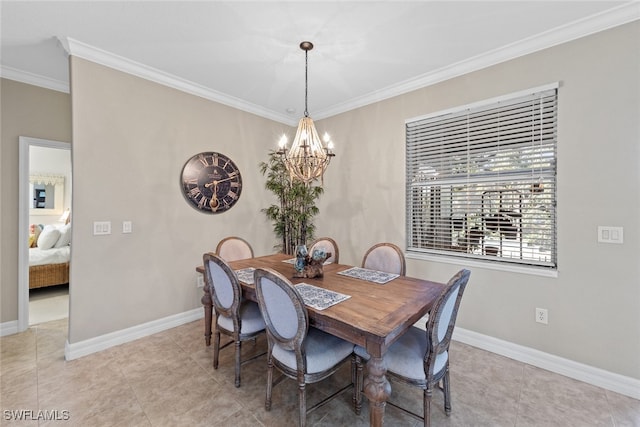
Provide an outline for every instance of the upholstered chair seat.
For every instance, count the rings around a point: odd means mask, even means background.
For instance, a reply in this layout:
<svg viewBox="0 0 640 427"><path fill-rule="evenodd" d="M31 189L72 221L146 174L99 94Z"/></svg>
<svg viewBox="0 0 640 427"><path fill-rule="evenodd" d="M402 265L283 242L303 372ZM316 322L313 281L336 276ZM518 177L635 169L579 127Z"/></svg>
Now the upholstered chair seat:
<svg viewBox="0 0 640 427"><path fill-rule="evenodd" d="M384 359L388 369L394 373L414 381L425 381L426 377L424 366L424 357L427 351L428 345L428 338L425 338L425 331L417 327L413 326L397 341L393 344L385 354ZM439 372L446 366L448 359L448 351L446 351L436 356L434 371ZM364 348L360 346L356 346L354 351L356 355L361 357L364 361L368 361L370 357Z"/></svg>
<svg viewBox="0 0 640 427"><path fill-rule="evenodd" d="M252 334L264 331L265 327L264 319L263 319L258 306L255 302L247 300L241 300L239 311L239 316L242 320L240 327L240 334ZM232 318L221 314L218 318L217 321L219 327L232 332L234 328L234 323Z"/></svg>
<svg viewBox="0 0 640 427"><path fill-rule="evenodd" d="M352 354L354 346L353 344L319 330L314 328L309 328L305 342L307 369L307 374L314 374L329 370L341 362ZM295 351L287 349L275 343L273 350L273 355L279 362L293 370L297 370L296 355Z"/></svg>

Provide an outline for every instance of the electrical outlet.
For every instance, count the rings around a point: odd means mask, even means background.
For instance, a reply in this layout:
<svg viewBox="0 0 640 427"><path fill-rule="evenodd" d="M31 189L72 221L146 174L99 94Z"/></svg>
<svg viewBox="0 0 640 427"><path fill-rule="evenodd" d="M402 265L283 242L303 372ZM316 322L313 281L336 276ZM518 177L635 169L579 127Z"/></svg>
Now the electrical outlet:
<svg viewBox="0 0 640 427"><path fill-rule="evenodd" d="M535 311L535 318L536 322L544 324L548 324L548 310L546 309L540 308L536 308Z"/></svg>
<svg viewBox="0 0 640 427"><path fill-rule="evenodd" d="M196 280L196 284L197 288L204 288L204 277L202 274L198 274Z"/></svg>

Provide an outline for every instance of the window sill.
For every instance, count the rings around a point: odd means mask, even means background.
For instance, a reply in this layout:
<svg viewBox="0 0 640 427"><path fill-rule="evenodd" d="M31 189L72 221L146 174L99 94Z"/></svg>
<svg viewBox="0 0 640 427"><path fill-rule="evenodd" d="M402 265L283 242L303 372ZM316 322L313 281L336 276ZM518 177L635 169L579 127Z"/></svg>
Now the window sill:
<svg viewBox="0 0 640 427"><path fill-rule="evenodd" d="M482 261L468 258L451 256L430 254L417 252L405 252L406 258L420 260L460 265L471 267L484 268L484 269L508 272L547 277L558 278L558 273L557 269L543 268L539 267L515 265L486 261Z"/></svg>

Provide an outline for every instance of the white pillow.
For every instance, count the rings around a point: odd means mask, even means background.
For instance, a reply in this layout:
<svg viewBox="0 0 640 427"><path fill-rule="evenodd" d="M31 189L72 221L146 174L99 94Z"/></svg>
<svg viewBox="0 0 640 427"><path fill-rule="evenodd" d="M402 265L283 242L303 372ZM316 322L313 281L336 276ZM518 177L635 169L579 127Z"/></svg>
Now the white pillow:
<svg viewBox="0 0 640 427"><path fill-rule="evenodd" d="M54 248L60 248L66 246L70 244L71 234L71 224L69 223L59 228L60 234L60 236L56 243L55 242Z"/></svg>
<svg viewBox="0 0 640 427"><path fill-rule="evenodd" d="M55 227L56 226L51 225L47 225L40 234L38 238L37 245L41 250L45 250L53 248L60 236L60 230Z"/></svg>

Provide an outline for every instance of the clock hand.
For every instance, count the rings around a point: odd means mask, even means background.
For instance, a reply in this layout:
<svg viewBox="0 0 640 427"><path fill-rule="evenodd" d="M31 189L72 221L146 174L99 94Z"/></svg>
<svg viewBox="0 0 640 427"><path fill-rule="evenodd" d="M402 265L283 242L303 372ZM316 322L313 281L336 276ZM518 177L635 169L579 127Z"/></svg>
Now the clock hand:
<svg viewBox="0 0 640 427"><path fill-rule="evenodd" d="M210 183L206 183L205 186L207 188L213 185L216 186L220 183L233 179L235 177L227 177L227 178L219 180L215 180Z"/></svg>

